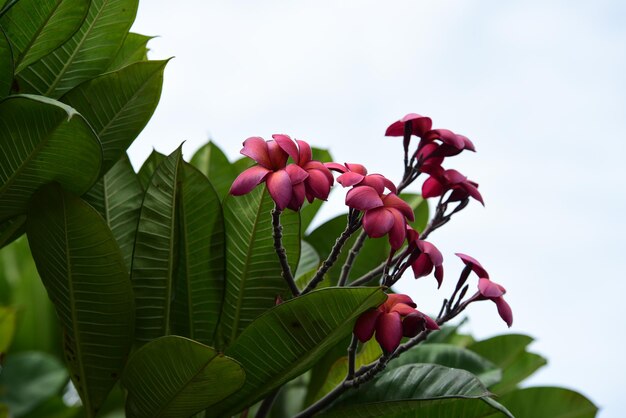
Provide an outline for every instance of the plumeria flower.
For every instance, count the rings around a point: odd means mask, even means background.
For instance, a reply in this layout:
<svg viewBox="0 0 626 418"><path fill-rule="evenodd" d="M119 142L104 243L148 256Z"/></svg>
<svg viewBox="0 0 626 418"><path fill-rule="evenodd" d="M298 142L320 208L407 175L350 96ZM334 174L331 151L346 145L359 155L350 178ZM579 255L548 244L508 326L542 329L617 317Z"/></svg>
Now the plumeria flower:
<svg viewBox="0 0 626 418"><path fill-rule="evenodd" d="M343 187L362 186L369 186L375 189L379 194L383 194L385 188L394 193L397 192L396 187L392 181L380 174L369 174L366 168L362 164L346 163L343 165L337 163L331 162L324 165L331 170L343 173L338 176L337 180Z"/></svg>
<svg viewBox="0 0 626 418"><path fill-rule="evenodd" d="M434 129L425 133L419 146L420 149L428 144L434 144L436 140L442 142L438 146L435 155L441 157L451 156L459 154L462 150L467 150L475 152L475 147L471 140L464 136L453 132L447 129Z"/></svg>
<svg viewBox="0 0 626 418"><path fill-rule="evenodd" d="M456 170L452 169L445 170L439 166L422 167L422 171L427 172L431 176L422 184L422 197L427 198L440 196L451 190L453 191L447 201L460 201L472 197L484 205L483 197L478 190L478 184L467 179L468 178Z"/></svg>
<svg viewBox="0 0 626 418"><path fill-rule="evenodd" d="M391 124L387 129L384 136L404 137L405 133L405 128L407 123L410 124L410 133L421 138L427 132L432 128L432 120L428 117L413 113L409 113L399 120Z"/></svg>
<svg viewBox="0 0 626 418"><path fill-rule="evenodd" d="M406 237L406 230L407 220L414 221L414 213L410 206L399 197L393 193L385 194L379 194L377 190L369 186L359 186L351 189L346 196L346 205L352 208L365 212L363 216L363 227L368 236L372 238L378 238L383 236L389 234L389 241L392 249L396 250L401 247Z"/></svg>
<svg viewBox="0 0 626 418"><path fill-rule="evenodd" d="M419 239L419 233L412 228L411 226L407 225L407 239L409 247L412 251L408 261L413 270L415 279L427 276L434 270L434 275L439 287L442 285L444 271L443 268L443 257L441 253L432 243Z"/></svg>
<svg viewBox="0 0 626 418"><path fill-rule="evenodd" d="M474 258L465 254L459 253L455 253L479 278L478 291L471 299L476 300L490 300L495 303L499 314L503 321L511 328L513 321L513 315L510 307L503 297L507 290L502 286L490 280L489 275L482 265Z"/></svg>
<svg viewBox="0 0 626 418"><path fill-rule="evenodd" d="M304 185L298 186L308 178L309 174L296 164L287 165L288 153L275 141L267 141L259 137L252 137L245 140L240 153L254 160L258 164L245 170L236 178L231 187L230 194L238 196L246 194L265 181L269 192L277 207L282 211L285 207L296 208L299 200L298 196L294 199L294 188L303 190ZM303 199L305 193L300 193Z"/></svg>
<svg viewBox="0 0 626 418"><path fill-rule="evenodd" d="M333 176L329 169L320 161L312 160L312 151L310 146L307 142L300 140L295 140L295 143L288 135L273 135L273 138L280 146L293 160L295 164L307 172L308 176L304 181L304 193L310 204L316 198L323 200L327 200L331 188L334 182Z"/></svg>
<svg viewBox="0 0 626 418"><path fill-rule="evenodd" d="M387 300L375 310L370 310L362 314L357 320L355 324L354 331L355 336L363 343L371 339L376 332L376 339L386 353L392 353L398 346L403 336L408 337L413 337L423 330L435 330L439 329L438 323L426 315L415 309L416 305L409 296L402 294L389 294Z"/></svg>

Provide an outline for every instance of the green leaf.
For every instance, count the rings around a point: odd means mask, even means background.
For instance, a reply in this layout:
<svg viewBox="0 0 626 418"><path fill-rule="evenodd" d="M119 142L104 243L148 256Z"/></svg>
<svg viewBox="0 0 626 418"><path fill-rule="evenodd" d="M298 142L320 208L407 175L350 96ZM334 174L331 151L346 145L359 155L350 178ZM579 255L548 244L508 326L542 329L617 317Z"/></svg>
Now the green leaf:
<svg viewBox="0 0 626 418"><path fill-rule="evenodd" d="M415 230L420 232L424 230L428 223L429 219L429 209L427 200L422 197L421 195L412 193L401 193L400 197L407 202L414 212L415 219L413 222L409 222L410 224Z"/></svg>
<svg viewBox="0 0 626 418"><path fill-rule="evenodd" d="M204 175L208 177L220 197L220 200L223 200L227 194L234 180L239 173L235 171L235 169L221 149L211 141L197 150L191 159L190 163L200 170Z"/></svg>
<svg viewBox="0 0 626 418"><path fill-rule="evenodd" d="M301 241L301 253L297 269L294 278L297 280L303 276L308 275L312 272L315 273L320 263L320 258L315 249L312 245L305 241Z"/></svg>
<svg viewBox="0 0 626 418"><path fill-rule="evenodd" d="M582 395L576 392L566 389L554 387L533 387L531 388L519 389L502 396L498 398L498 401L508 408L516 418L595 418L598 409L592 402ZM492 418L491 414L488 418Z"/></svg>
<svg viewBox="0 0 626 418"><path fill-rule="evenodd" d="M226 241L226 283L223 307L220 321L221 335L226 345L230 344L251 322L268 309L275 305L276 298L279 294L284 300L292 297L281 275L282 270L273 245L273 233L271 213L275 204L263 185L244 196L227 196L223 201ZM283 227L283 243L292 271L294 271L300 256L300 218L297 212L286 210L281 216L280 220Z"/></svg>
<svg viewBox="0 0 626 418"><path fill-rule="evenodd" d="M322 205L323 201L316 199L311 203L306 202L302 208L300 212L301 214L302 224L301 226L303 235L307 231ZM313 147L312 150L312 159L323 162L332 162L333 160L329 150L321 149Z"/></svg>
<svg viewBox="0 0 626 418"><path fill-rule="evenodd" d="M503 394L516 388L519 383L532 374L547 363L546 359L536 354L526 351L526 347L534 340L530 337L525 335L515 334L507 334L474 343L468 347L468 349L491 361L501 368L503 373L500 382L490 387L491 390L498 394Z"/></svg>
<svg viewBox="0 0 626 418"><path fill-rule="evenodd" d="M78 29L82 24L85 18L90 4L90 0L21 0L0 19L0 24L5 29L14 49L16 68L16 73L18 73L29 65L50 53L67 41Z"/></svg>
<svg viewBox="0 0 626 418"><path fill-rule="evenodd" d="M498 416L511 416L505 408L489 398L490 393L475 376L464 370L459 370L431 364L403 365L383 373L374 380L348 393L336 403L331 411L318 415L325 418L334 417L383 417L388 418L403 417L442 417L477 418L486 416L497 407Z"/></svg>
<svg viewBox="0 0 626 418"><path fill-rule="evenodd" d="M67 93L60 100L75 108L88 120L100 139L103 150L103 170L107 171L117 161L139 134L148 122L152 115L159 101L163 79L163 72L167 61L145 61L132 64L114 72L110 72L81 84Z"/></svg>
<svg viewBox="0 0 626 418"><path fill-rule="evenodd" d="M0 359L2 356L2 354L6 352L11 344L15 332L16 318L16 313L14 308L0 306Z"/></svg>
<svg viewBox="0 0 626 418"><path fill-rule="evenodd" d="M34 409L48 398L59 393L68 380L68 373L60 362L50 355L39 352L26 352L8 356L0 374L0 403L6 404L12 416L19 417L28 413Z"/></svg>
<svg viewBox="0 0 626 418"><path fill-rule="evenodd" d="M132 342L133 322L133 295L128 273L115 238L100 215L88 204L64 190L56 182L42 188L33 198L28 212L27 233L34 259L43 282L54 305L63 328L65 357L71 372L71 377L89 417L94 416L121 373Z"/></svg>
<svg viewBox="0 0 626 418"><path fill-rule="evenodd" d="M220 314L223 296L225 268L224 247L224 222L219 197L206 177L194 167L185 163L183 167L183 179L179 186L180 190L177 208L178 230L178 244L177 270L175 276L175 295L172 308L172 330L176 334L188 337L212 346Z"/></svg>
<svg viewBox="0 0 626 418"><path fill-rule="evenodd" d="M170 334L171 301L174 295L173 278L175 272L176 212L176 191L182 160L181 148L178 148L160 164L154 173L144 197L136 235L131 274L136 306L136 340L144 343L161 336Z"/></svg>
<svg viewBox="0 0 626 418"><path fill-rule="evenodd" d="M0 249L10 244L20 237L25 233L25 229L26 215L20 215L0 223Z"/></svg>
<svg viewBox="0 0 626 418"><path fill-rule="evenodd" d="M57 101L38 96L20 95L8 97L0 102L0 168L0 222L25 212L27 204L33 193L41 186L51 181L59 182L66 189L78 195L87 191L99 176L102 155L100 144L97 137L85 119L73 109Z"/></svg>
<svg viewBox="0 0 626 418"><path fill-rule="evenodd" d="M14 64L12 50L3 28L0 26L0 99L8 95L10 92L12 86L14 73Z"/></svg>
<svg viewBox="0 0 626 418"><path fill-rule="evenodd" d="M168 336L154 340L142 347L132 356L124 373L122 382L128 390L126 413L128 418L175 418L188 417L218 402L237 390L244 384L245 373L237 362L217 352L212 348L182 337Z"/></svg>
<svg viewBox="0 0 626 418"><path fill-rule="evenodd" d="M31 254L27 239L22 237L0 251L0 303L12 306L16 311L18 325L10 349L11 353L33 350L53 353L62 359L61 345L61 334L57 318L44 286L41 281Z"/></svg>
<svg viewBox="0 0 626 418"><path fill-rule="evenodd" d="M502 373L500 369L494 364L471 351L460 347L446 344L423 344L415 347L390 362L387 367L388 370L409 364L424 363L436 364L448 367L465 370L475 375L486 387L496 383L501 379Z"/></svg>
<svg viewBox="0 0 626 418"><path fill-rule="evenodd" d="M46 400L29 413L19 418L39 418L43 417L48 418L78 418L81 411L80 406L70 406L66 405L61 396L55 396Z"/></svg>
<svg viewBox="0 0 626 418"><path fill-rule="evenodd" d="M267 311L247 327L225 353L241 363L246 373L246 382L240 390L217 405L207 411L207 417L225 417L243 409L259 400L293 378L303 373L316 363L321 357L339 341L351 333L356 318L363 312L384 302L386 297L380 288L329 288L312 292L285 302Z"/></svg>
<svg viewBox="0 0 626 418"><path fill-rule="evenodd" d="M143 191L127 155L123 154L121 159L96 183L83 198L96 209L105 220L114 235L129 271L131 266L133 249L138 220L143 197Z"/></svg>
<svg viewBox="0 0 626 418"><path fill-rule="evenodd" d="M57 98L81 83L105 72L121 46L135 18L138 4L138 0L92 0L86 18L76 33L62 45L46 56L21 71L18 78L21 91L35 93L50 97Z"/></svg>
<svg viewBox="0 0 626 418"><path fill-rule="evenodd" d="M152 176L157 167L167 158L166 156L153 149L153 150L146 160L145 160L138 173L138 177L141 185L144 191L148 188Z"/></svg>
<svg viewBox="0 0 626 418"><path fill-rule="evenodd" d="M147 53L148 51L147 44L153 37L130 32L127 35L113 60L106 71L115 71L134 63L147 60Z"/></svg>

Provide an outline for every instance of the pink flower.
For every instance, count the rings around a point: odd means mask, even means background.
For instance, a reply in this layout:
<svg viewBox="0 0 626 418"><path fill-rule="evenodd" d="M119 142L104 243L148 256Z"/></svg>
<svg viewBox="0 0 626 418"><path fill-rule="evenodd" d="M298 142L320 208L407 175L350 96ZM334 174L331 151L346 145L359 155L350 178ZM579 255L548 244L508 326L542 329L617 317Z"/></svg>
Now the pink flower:
<svg viewBox="0 0 626 418"><path fill-rule="evenodd" d="M393 352L398 346L403 336L408 337L413 337L423 330L435 330L439 329L438 323L426 315L415 309L416 305L409 296L401 294L389 294L387 300L375 310L370 310L364 313L357 319L354 329L354 334L361 342L365 342L371 339L375 332L377 341L387 353Z"/></svg>
<svg viewBox="0 0 626 418"><path fill-rule="evenodd" d="M474 258L465 254L459 253L455 254L479 277L478 292L471 298L475 300L490 300L495 303L499 314L503 321L510 327L511 327L513 320L513 315L510 307L503 297L507 290L502 286L490 280L489 275L482 265Z"/></svg>
<svg viewBox="0 0 626 418"><path fill-rule="evenodd" d="M443 268L443 257L440 251L434 245L429 242L419 239L419 233L407 225L407 237L409 248L412 251L408 261L413 270L415 279L427 276L435 269L434 275L438 284L438 288L442 285L444 271Z"/></svg>
<svg viewBox="0 0 626 418"><path fill-rule="evenodd" d="M343 173L338 176L337 180L343 187L360 186L369 186L375 189L379 194L383 194L385 188L394 193L397 191L394 183L382 175L380 174L367 174L368 172L366 168L361 164L347 163L343 165L332 162L324 165L331 170Z"/></svg>
<svg viewBox="0 0 626 418"><path fill-rule="evenodd" d="M241 153L253 159L258 164L247 169L236 178L231 187L230 194L238 196L248 193L261 183L265 182L271 196L278 208L282 210L286 207L295 208L299 200L299 194L304 198L303 186L299 186L309 175L305 170L294 164L286 165L288 154L274 141L266 141L259 137L251 137L244 141ZM294 188L303 192L296 191L294 194Z"/></svg>
<svg viewBox="0 0 626 418"><path fill-rule="evenodd" d="M423 136L419 148L421 148L427 144L431 144L436 143L433 141L439 141L441 142L435 154L439 157L443 157L456 155L465 150L475 151L474 144L467 137L453 132L447 129L436 129L426 132Z"/></svg>
<svg viewBox="0 0 626 418"><path fill-rule="evenodd" d="M331 187L334 182L334 178L328 168L320 161L312 160L312 153L311 148L307 142L298 140L293 141L288 135L273 135L274 139L279 145L293 160L295 164L307 172L308 176L304 181L304 193L310 204L316 198L323 200L327 200Z"/></svg>
<svg viewBox="0 0 626 418"><path fill-rule="evenodd" d="M415 135L421 138L425 133L431 129L432 125L432 120L428 117L413 113L409 113L399 120L391 124L387 129L384 136L405 136L405 129L409 129L410 135Z"/></svg>
<svg viewBox="0 0 626 418"><path fill-rule="evenodd" d="M431 176L422 184L422 197L427 198L440 196L451 190L452 192L447 201L461 201L471 197L475 199L484 205L484 201L478 189L478 184L470 180L455 169L444 170L441 166L430 166L421 168Z"/></svg>
<svg viewBox="0 0 626 418"><path fill-rule="evenodd" d="M347 194L345 203L350 207L365 212L363 216L363 228L370 238L378 238L388 234L391 247L395 250L401 247L406 237L406 232L407 220L414 221L414 212L409 205L393 193L385 194L380 194L373 187L367 186L360 186L352 188Z"/></svg>

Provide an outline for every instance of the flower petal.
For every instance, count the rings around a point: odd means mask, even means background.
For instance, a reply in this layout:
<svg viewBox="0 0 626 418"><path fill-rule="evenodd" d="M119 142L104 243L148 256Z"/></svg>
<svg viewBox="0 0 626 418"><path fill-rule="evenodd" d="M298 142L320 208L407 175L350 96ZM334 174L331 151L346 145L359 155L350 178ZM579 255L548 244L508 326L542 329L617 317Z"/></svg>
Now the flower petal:
<svg viewBox="0 0 626 418"><path fill-rule="evenodd" d="M280 134L273 134L272 137L280 147L284 151L293 159L294 163L299 164L299 155L298 148L295 143L288 135Z"/></svg>
<svg viewBox="0 0 626 418"><path fill-rule="evenodd" d="M423 183L422 188L422 196L425 198L430 198L440 196L444 191L443 186L435 177L431 176Z"/></svg>
<svg viewBox="0 0 626 418"><path fill-rule="evenodd" d="M281 170L268 174L266 182L269 193L279 209L283 210L288 205L291 200L292 194L292 184L289 175L286 170Z"/></svg>
<svg viewBox="0 0 626 418"><path fill-rule="evenodd" d="M367 210L382 206L383 206L383 202L378 193L370 187L366 186L361 186L359 187L355 187L346 194L345 202L347 206L359 210Z"/></svg>
<svg viewBox="0 0 626 418"><path fill-rule="evenodd" d="M513 316L512 311L510 307L506 301L501 297L492 299L495 303L497 307L500 316L507 324L509 328L512 326L513 320Z"/></svg>
<svg viewBox="0 0 626 418"><path fill-rule="evenodd" d="M326 163L323 164L330 170L335 171L342 173L349 171L344 165L338 163L332 162L328 162Z"/></svg>
<svg viewBox="0 0 626 418"><path fill-rule="evenodd" d="M298 144L299 154L299 159L298 164L302 166L311 161L312 157L312 151L310 146L307 142L300 140L296 140L297 144Z"/></svg>
<svg viewBox="0 0 626 418"><path fill-rule="evenodd" d="M430 131L426 133L425 138L429 140L439 140L446 144L450 145L460 150L464 148L465 143L463 139L464 137L453 132L447 129L436 129Z"/></svg>
<svg viewBox="0 0 626 418"><path fill-rule="evenodd" d="M443 176L446 181L450 184L457 184L465 182L468 178L456 170L453 169L449 169L444 171Z"/></svg>
<svg viewBox="0 0 626 418"><path fill-rule="evenodd" d="M368 172L364 165L353 163L345 163L345 165L348 169L350 171L358 173L358 174L367 175Z"/></svg>
<svg viewBox="0 0 626 418"><path fill-rule="evenodd" d="M428 255L432 262L436 266L441 266L443 262L443 257L441 253L431 242L419 240L417 243L418 248L424 253Z"/></svg>
<svg viewBox="0 0 626 418"><path fill-rule="evenodd" d="M359 341L363 343L371 339L374 333L376 326L377 320L381 312L377 309L373 309L367 311L360 316L357 320L355 324L353 332Z"/></svg>
<svg viewBox="0 0 626 418"><path fill-rule="evenodd" d="M269 156L272 166L270 167L274 170L279 170L285 168L288 159L288 155L276 142L272 140L267 142Z"/></svg>
<svg viewBox="0 0 626 418"><path fill-rule="evenodd" d="M313 169L308 171L309 176L306 182L306 185L308 189L310 194L317 198L322 200L326 200L330 192L331 184L325 174L321 170Z"/></svg>
<svg viewBox="0 0 626 418"><path fill-rule="evenodd" d="M266 168L271 169L272 165L269 154L267 142L263 138L259 137L250 137L243 142L243 147L240 151L241 154L246 156L252 159L262 166Z"/></svg>
<svg viewBox="0 0 626 418"><path fill-rule="evenodd" d="M403 246L406 236L406 220L404 216L401 212L394 208L390 208L386 210L392 214L394 218L394 222L389 232L389 241L392 249L396 250Z"/></svg>
<svg viewBox="0 0 626 418"><path fill-rule="evenodd" d="M466 265L471 266L472 270L481 278L489 278L489 274L487 272L483 267L477 260L470 256L462 253L455 253Z"/></svg>
<svg viewBox="0 0 626 418"><path fill-rule="evenodd" d="M506 290L500 285L494 282L493 282L486 278L480 278L479 280L478 287L480 292L484 297L491 298L496 298L500 297L506 293Z"/></svg>
<svg viewBox="0 0 626 418"><path fill-rule="evenodd" d="M433 266L432 262L426 254L422 253L416 259L411 265L414 275L415 279L422 277L428 276L432 272Z"/></svg>
<svg viewBox="0 0 626 418"><path fill-rule="evenodd" d="M303 205L306 192L305 184L303 182L293 185L292 192L292 196L290 201L286 208L288 208L295 211L299 211Z"/></svg>
<svg viewBox="0 0 626 418"><path fill-rule="evenodd" d="M411 207L402 199L394 193L389 193L382 198L385 207L393 208L397 210L403 214L409 221L414 221L414 213Z"/></svg>
<svg viewBox="0 0 626 418"><path fill-rule="evenodd" d="M259 165L252 166L244 171L236 178L231 186L229 193L236 196L247 194L263 181L264 179L271 171Z"/></svg>
<svg viewBox="0 0 626 418"><path fill-rule="evenodd" d="M309 173L305 170L296 164L289 164L285 169L289 175L291 183L294 185L300 183L304 181L309 177Z"/></svg>
<svg viewBox="0 0 626 418"><path fill-rule="evenodd" d="M360 183L366 177L362 175L357 173L351 172L346 172L337 177L337 182L339 183L344 187L348 187L353 186Z"/></svg>
<svg viewBox="0 0 626 418"><path fill-rule="evenodd" d="M402 323L403 332L403 336L411 338L416 336L417 334L425 329L424 322L425 324L424 316L417 311L413 310L413 312L403 318Z"/></svg>
<svg viewBox="0 0 626 418"><path fill-rule="evenodd" d="M404 294L388 294L387 296L387 300L385 303L386 306L388 303L390 308L394 306L396 304L401 303L410 306L414 308L416 307L416 305L413 301L408 295Z"/></svg>
<svg viewBox="0 0 626 418"><path fill-rule="evenodd" d="M366 211L363 217L363 228L369 237L374 238L378 238L387 234L391 229L395 221L394 217L387 209L381 208L374 208Z"/></svg>
<svg viewBox="0 0 626 418"><path fill-rule="evenodd" d="M388 353L393 352L398 346L402 338L402 323L400 315L396 312L384 313L379 316L376 326L376 339L384 350Z"/></svg>
<svg viewBox="0 0 626 418"><path fill-rule="evenodd" d="M403 303L396 303L390 310L390 312L396 312L403 316L409 315L410 313L415 312L414 308Z"/></svg>

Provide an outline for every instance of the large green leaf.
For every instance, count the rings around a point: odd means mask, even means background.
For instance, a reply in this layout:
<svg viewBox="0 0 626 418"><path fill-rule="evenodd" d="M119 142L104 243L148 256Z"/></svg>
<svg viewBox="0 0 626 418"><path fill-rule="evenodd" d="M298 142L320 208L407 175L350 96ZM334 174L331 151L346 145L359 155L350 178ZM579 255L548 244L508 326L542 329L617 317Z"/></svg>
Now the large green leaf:
<svg viewBox="0 0 626 418"><path fill-rule="evenodd" d="M139 134L151 117L159 101L162 85L164 69L167 61L145 61L135 63L114 72L110 72L81 84L67 93L60 100L75 108L88 120L100 139L103 150L103 170L107 170L117 161Z"/></svg>
<svg viewBox="0 0 626 418"><path fill-rule="evenodd" d="M27 232L30 246L41 278L55 307L64 332L64 349L72 380L81 398L88 417L94 416L121 373L133 340L133 293L126 266L112 233L100 215L88 204L64 190L55 182L42 188L33 198L28 211Z"/></svg>
<svg viewBox="0 0 626 418"><path fill-rule="evenodd" d="M26 215L20 215L0 223L0 249L10 244L20 237L25 233L25 229Z"/></svg>
<svg viewBox="0 0 626 418"><path fill-rule="evenodd" d="M137 174L141 185L144 191L148 188L152 176L157 167L166 159L166 156L153 149L153 150L146 160L145 160Z"/></svg>
<svg viewBox="0 0 626 418"><path fill-rule="evenodd" d="M53 181L61 183L64 188L78 195L87 191L99 176L102 154L101 148L97 137L85 119L73 109L57 101L37 96L9 96L0 103L0 222L25 212L27 204L33 193L44 184Z"/></svg>
<svg viewBox="0 0 626 418"><path fill-rule="evenodd" d="M225 353L241 363L246 373L246 381L243 388L206 412L208 417L225 417L243 409L259 400L293 378L303 373L308 369L339 341L351 333L356 318L367 309L380 305L386 297L380 288L328 288L297 297L281 304L266 312L247 327Z"/></svg>
<svg viewBox="0 0 626 418"><path fill-rule="evenodd" d="M245 373L236 361L219 353L212 348L182 337L168 336L154 340L142 347L132 356L124 373L123 383L128 391L126 413L128 418L179 418L188 417L220 401L240 388L245 381Z"/></svg>
<svg viewBox="0 0 626 418"><path fill-rule="evenodd" d="M335 404L333 409L320 415L320 417L383 417L388 418L403 417L425 417L432 418L441 417L476 418L483 417L491 412L498 412L497 416L511 416L501 405L489 398L490 393L475 376L464 370L459 370L431 364L415 364L402 366L385 372L371 382L349 392Z"/></svg>
<svg viewBox="0 0 626 418"><path fill-rule="evenodd" d="M488 360L467 349L447 344L424 344L413 348L390 362L386 369L390 370L408 364L427 363L436 364L444 366L468 371L476 376L486 386L490 386L498 382L502 376L501 370L494 364Z"/></svg>
<svg viewBox="0 0 626 418"><path fill-rule="evenodd" d="M12 87L14 71L14 64L12 50L8 40L2 27L0 27L0 99L7 95L8 95Z"/></svg>
<svg viewBox="0 0 626 418"><path fill-rule="evenodd" d="M107 71L115 71L121 69L121 68L134 63L147 60L147 53L148 51L147 44L153 37L130 32L126 37L124 41L111 63L110 63Z"/></svg>
<svg viewBox="0 0 626 418"><path fill-rule="evenodd" d="M519 334L506 334L477 342L469 346L468 349L491 361L501 368L503 372L500 382L490 387L491 390L500 395L512 390L516 388L519 383L532 374L547 363L546 359L534 353L527 352L526 348L533 340L531 337Z"/></svg>
<svg viewBox="0 0 626 418"><path fill-rule="evenodd" d="M8 356L0 375L0 402L7 405L12 416L20 417L28 413L50 397L59 393L68 380L68 373L61 363L53 357L47 354L39 352L26 352Z"/></svg>
<svg viewBox="0 0 626 418"><path fill-rule="evenodd" d="M172 308L172 329L175 334L186 336L212 346L219 318L223 296L225 268L224 247L224 232L223 217L219 197L206 177L194 167L185 163L183 167L183 179L179 186L179 195L177 208L178 230L178 246L177 269L175 276L175 295Z"/></svg>
<svg viewBox="0 0 626 418"><path fill-rule="evenodd" d="M76 32L83 22L90 4L90 0L21 0L0 19L0 24L5 29L14 49L16 73L18 73L32 63L48 54L64 43Z"/></svg>
<svg viewBox="0 0 626 418"><path fill-rule="evenodd" d="M422 197L421 195L412 193L401 193L400 196L403 199L410 205L414 212L415 220L409 224L416 230L422 232L428 223L429 219L429 209L427 200Z"/></svg>
<svg viewBox="0 0 626 418"><path fill-rule="evenodd" d="M294 276L297 282L304 276L310 279L317 270L320 263L320 258L315 249L312 245L305 241L301 241L301 254L297 268Z"/></svg>
<svg viewBox="0 0 626 418"><path fill-rule="evenodd" d="M129 271L131 266L133 249L138 220L143 197L143 191L127 155L123 154L121 159L82 197L89 203L102 215L117 241Z"/></svg>
<svg viewBox="0 0 626 418"><path fill-rule="evenodd" d="M62 359L61 345L61 335L57 318L46 291L37 272L26 237L22 237L0 251L0 303L14 307L17 315L17 325L10 351L12 353L33 350L53 353Z"/></svg>
<svg viewBox="0 0 626 418"><path fill-rule="evenodd" d="M499 397L498 401L508 408L516 418L595 418L598 409L592 402L579 393L566 389L554 387L530 387L532 388L519 389ZM493 418L490 414L488 418Z"/></svg>
<svg viewBox="0 0 626 418"><path fill-rule="evenodd" d="M136 235L131 274L135 296L136 310L136 340L144 343L161 336L171 334L171 304L174 294L175 255L176 231L176 192L182 161L182 149L178 148L160 164L154 173L144 197Z"/></svg>
<svg viewBox="0 0 626 418"><path fill-rule="evenodd" d="M12 342L15 331L16 319L16 314L15 309L8 307L0 306L0 358L2 357L3 353L5 353Z"/></svg>
<svg viewBox="0 0 626 418"><path fill-rule="evenodd" d="M81 83L102 74L110 64L122 44L135 17L139 0L92 0L86 18L76 33L62 45L46 56L21 71L19 75L19 81L20 91L31 92L55 98L61 97L64 93Z"/></svg>
<svg viewBox="0 0 626 418"><path fill-rule="evenodd" d="M232 183L239 173L235 171L235 167L231 164L226 156L220 148L211 141L198 149L191 159L190 163L200 170L203 174L207 176L215 188L222 201L227 194Z"/></svg>
<svg viewBox="0 0 626 418"><path fill-rule="evenodd" d="M220 321L221 335L226 345L232 342L255 318L274 305L278 295L287 300L291 295L281 275L282 270L274 248L273 232L271 214L274 203L265 187L258 187L246 196L227 196L223 203L226 239L226 283L224 301ZM299 259L300 247L300 218L297 212L286 210L280 218L283 229L283 243L292 271L294 271Z"/></svg>

